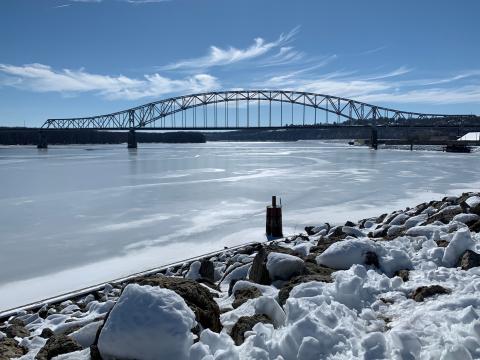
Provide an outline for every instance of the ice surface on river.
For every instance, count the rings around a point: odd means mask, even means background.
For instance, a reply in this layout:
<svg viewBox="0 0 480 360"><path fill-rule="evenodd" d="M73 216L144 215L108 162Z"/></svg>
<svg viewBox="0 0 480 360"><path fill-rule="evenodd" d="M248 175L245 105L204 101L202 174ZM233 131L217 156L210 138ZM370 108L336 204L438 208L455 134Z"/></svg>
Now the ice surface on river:
<svg viewBox="0 0 480 360"><path fill-rule="evenodd" d="M6 308L78 288L228 246L262 239L264 231L264 208L273 194L281 196L284 207L284 233L300 232L305 225L324 222L339 223L348 219L355 220L469 190L479 190L477 170L480 166L479 154L460 154L382 150L376 152L365 148L307 141L292 143L218 143L196 144L141 144L138 150L127 151L124 145L51 147L45 152L32 147L0 147L0 295L0 309Z"/></svg>

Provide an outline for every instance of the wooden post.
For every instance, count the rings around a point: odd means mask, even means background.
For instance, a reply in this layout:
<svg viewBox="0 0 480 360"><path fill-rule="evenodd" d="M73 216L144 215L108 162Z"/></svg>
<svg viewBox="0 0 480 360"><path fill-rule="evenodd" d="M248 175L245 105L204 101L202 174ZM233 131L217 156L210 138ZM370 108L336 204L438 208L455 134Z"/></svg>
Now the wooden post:
<svg viewBox="0 0 480 360"><path fill-rule="evenodd" d="M272 196L272 204L266 207L266 234L268 238L278 238L283 237L282 222L282 209L281 205L277 205L276 200L276 196Z"/></svg>

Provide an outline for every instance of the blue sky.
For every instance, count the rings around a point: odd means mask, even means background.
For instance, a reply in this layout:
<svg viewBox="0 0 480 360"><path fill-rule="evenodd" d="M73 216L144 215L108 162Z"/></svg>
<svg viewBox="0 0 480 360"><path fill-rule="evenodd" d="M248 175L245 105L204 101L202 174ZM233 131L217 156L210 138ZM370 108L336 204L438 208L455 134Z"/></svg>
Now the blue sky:
<svg viewBox="0 0 480 360"><path fill-rule="evenodd" d="M175 95L211 90L259 88L303 90L346 97L409 111L480 114L480 27L478 23L480 1L408 0L399 1L379 0L366 1L352 0L336 1L228 0L0 0L0 125L41 125L46 118L84 116L111 112Z"/></svg>

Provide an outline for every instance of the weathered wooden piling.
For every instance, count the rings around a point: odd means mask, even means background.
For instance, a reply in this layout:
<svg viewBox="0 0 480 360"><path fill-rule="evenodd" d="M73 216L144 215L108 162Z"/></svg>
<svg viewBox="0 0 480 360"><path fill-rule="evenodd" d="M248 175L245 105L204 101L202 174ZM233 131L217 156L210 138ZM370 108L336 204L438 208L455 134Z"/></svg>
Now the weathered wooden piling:
<svg viewBox="0 0 480 360"><path fill-rule="evenodd" d="M282 222L282 205L277 205L276 200L276 196L272 196L272 204L266 207L266 233L267 237L272 238L276 238L283 237Z"/></svg>

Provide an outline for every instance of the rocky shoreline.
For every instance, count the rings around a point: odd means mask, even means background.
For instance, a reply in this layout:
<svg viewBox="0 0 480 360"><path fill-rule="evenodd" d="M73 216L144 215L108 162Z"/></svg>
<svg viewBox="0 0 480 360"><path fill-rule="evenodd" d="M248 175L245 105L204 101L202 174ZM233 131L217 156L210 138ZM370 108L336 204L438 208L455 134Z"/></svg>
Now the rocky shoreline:
<svg viewBox="0 0 480 360"><path fill-rule="evenodd" d="M461 359L480 358L480 193L465 193L458 197L450 197L372 218L337 226L324 223L306 227L305 232L288 238L245 246L174 266L154 273L131 278L70 299L13 314L0 325L0 359L266 359L426 358Z"/></svg>

